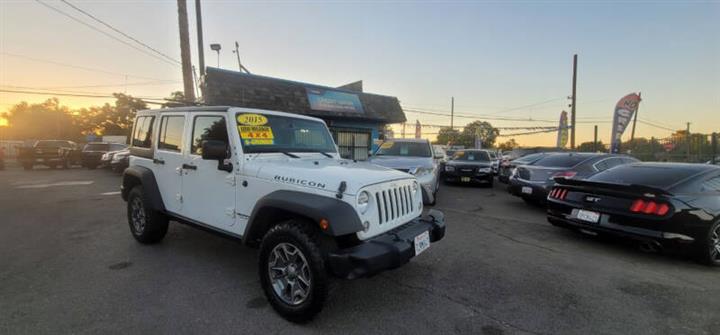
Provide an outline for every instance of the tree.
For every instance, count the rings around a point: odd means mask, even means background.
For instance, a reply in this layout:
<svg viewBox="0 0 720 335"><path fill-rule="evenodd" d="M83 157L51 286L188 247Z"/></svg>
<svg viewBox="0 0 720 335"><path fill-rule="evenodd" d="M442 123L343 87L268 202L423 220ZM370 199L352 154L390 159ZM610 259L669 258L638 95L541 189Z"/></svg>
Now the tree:
<svg viewBox="0 0 720 335"><path fill-rule="evenodd" d="M181 91L173 91L175 92L171 92L170 96L165 99L169 101L167 102L162 105L163 108L180 107L184 106L193 105L186 102L185 101L185 97L183 92Z"/></svg>
<svg viewBox="0 0 720 335"><path fill-rule="evenodd" d="M80 132L76 124L74 123L73 116L68 107L61 106L57 98L51 98L42 103L30 104L26 102L22 102L11 107L9 111L3 114L8 123L7 138L20 139L67 139L78 140L80 137Z"/></svg>
<svg viewBox="0 0 720 335"><path fill-rule="evenodd" d="M580 144L577 148L578 153L579 152L606 152L605 145L601 142L603 141L598 141L597 145L597 149L595 149L595 146L593 141L587 141L589 142L584 142Z"/></svg>
<svg viewBox="0 0 720 335"><path fill-rule="evenodd" d="M465 147L474 147L476 138L480 140L483 148L489 148L493 147L496 139L499 134L499 130L487 122L478 120L466 125L463 130L460 137L460 142L462 142Z"/></svg>
<svg viewBox="0 0 720 335"><path fill-rule="evenodd" d="M512 138L507 141L499 145L498 148L503 151L510 151L518 147L519 146L517 142L513 139Z"/></svg>
<svg viewBox="0 0 720 335"><path fill-rule="evenodd" d="M458 141L460 137L460 133L458 130L448 127L444 127L439 130L435 144L446 145L458 145Z"/></svg>

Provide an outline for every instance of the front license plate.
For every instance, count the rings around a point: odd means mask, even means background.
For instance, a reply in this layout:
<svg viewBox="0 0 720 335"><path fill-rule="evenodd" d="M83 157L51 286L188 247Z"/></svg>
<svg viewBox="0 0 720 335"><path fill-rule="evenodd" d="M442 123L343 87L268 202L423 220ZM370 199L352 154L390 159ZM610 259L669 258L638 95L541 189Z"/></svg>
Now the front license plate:
<svg viewBox="0 0 720 335"><path fill-rule="evenodd" d="M522 186L521 192L524 194L532 194L532 190L533 191L531 187L525 186L523 188Z"/></svg>
<svg viewBox="0 0 720 335"><path fill-rule="evenodd" d="M424 251L429 248L430 244L429 237L429 233L430 232L426 231L416 236L414 239L415 254L416 256L423 252Z"/></svg>
<svg viewBox="0 0 720 335"><path fill-rule="evenodd" d="M576 216L578 220L594 223L598 223L600 218L600 213L592 211L584 210L578 210Z"/></svg>
<svg viewBox="0 0 720 335"><path fill-rule="evenodd" d="M469 177L461 177L461 182L470 182L471 180L471 178Z"/></svg>

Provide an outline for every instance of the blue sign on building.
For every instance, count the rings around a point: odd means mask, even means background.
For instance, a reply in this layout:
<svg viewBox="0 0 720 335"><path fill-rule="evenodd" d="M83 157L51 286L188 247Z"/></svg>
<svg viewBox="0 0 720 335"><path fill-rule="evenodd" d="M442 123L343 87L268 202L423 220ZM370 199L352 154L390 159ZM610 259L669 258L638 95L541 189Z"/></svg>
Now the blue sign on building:
<svg viewBox="0 0 720 335"><path fill-rule="evenodd" d="M311 109L320 111L341 112L346 112L363 113L363 108L358 95L344 92L315 88L306 88L306 92Z"/></svg>

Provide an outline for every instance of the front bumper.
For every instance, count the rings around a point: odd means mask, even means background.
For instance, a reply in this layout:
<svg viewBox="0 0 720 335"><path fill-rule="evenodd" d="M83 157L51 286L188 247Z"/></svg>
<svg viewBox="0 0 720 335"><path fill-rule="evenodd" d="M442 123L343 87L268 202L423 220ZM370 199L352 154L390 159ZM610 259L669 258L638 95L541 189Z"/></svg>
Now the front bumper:
<svg viewBox="0 0 720 335"><path fill-rule="evenodd" d="M444 214L436 210L430 210L427 215L413 220L392 230L368 240L356 246L330 253L327 262L332 273L341 278L352 279L371 276L380 272L402 266L415 256L414 238L427 231L429 235L431 244L440 240L445 236L445 227Z"/></svg>
<svg viewBox="0 0 720 335"><path fill-rule="evenodd" d="M446 171L444 175L444 179L448 182L463 182L463 180L466 182L485 183L489 183L493 182L494 177L493 172L478 172L470 174L459 173L455 171ZM470 178L468 179L463 179L465 178Z"/></svg>

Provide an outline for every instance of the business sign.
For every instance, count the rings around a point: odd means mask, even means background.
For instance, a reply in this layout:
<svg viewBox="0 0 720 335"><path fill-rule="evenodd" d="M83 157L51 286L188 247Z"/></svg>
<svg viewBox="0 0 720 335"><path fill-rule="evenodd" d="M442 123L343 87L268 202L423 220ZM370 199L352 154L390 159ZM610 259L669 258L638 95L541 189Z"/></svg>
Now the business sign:
<svg viewBox="0 0 720 335"><path fill-rule="evenodd" d="M558 129L557 140L557 148L564 148L568 141L568 119L566 111L562 111L560 117Z"/></svg>
<svg viewBox="0 0 720 335"><path fill-rule="evenodd" d="M621 137L629 124L634 114L637 110L641 99L639 94L631 93L620 99L616 105L613 120L613 125L612 127L610 153L619 153L620 149Z"/></svg>
<svg viewBox="0 0 720 335"><path fill-rule="evenodd" d="M363 108L358 95L350 93L316 88L306 88L306 92L309 103L312 110L336 112L340 112L363 113Z"/></svg>

